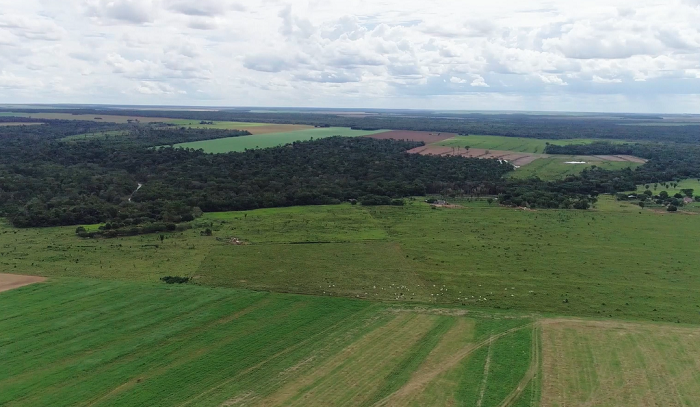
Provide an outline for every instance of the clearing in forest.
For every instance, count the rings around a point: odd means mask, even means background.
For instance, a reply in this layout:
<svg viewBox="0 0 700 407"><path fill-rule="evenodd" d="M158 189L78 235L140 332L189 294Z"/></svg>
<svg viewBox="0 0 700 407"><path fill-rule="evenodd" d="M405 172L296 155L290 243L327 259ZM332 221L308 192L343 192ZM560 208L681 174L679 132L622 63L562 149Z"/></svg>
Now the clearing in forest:
<svg viewBox="0 0 700 407"><path fill-rule="evenodd" d="M432 132L422 131L414 131L395 130L391 131L386 131L370 135L368 137L379 139L393 139L398 140L421 141L427 144L435 143L452 138L456 135L453 133Z"/></svg>
<svg viewBox="0 0 700 407"><path fill-rule="evenodd" d="M617 143L621 142L601 139L542 139L516 137L496 136L488 135L471 135L467 136L457 136L435 144L439 146L450 147L465 147L483 149L490 149L517 152L543 154L547 144L561 145L586 144L603 141Z"/></svg>
<svg viewBox="0 0 700 407"><path fill-rule="evenodd" d="M364 136L385 131L385 130L372 131L354 130L343 127L327 127L325 128L310 128L301 130L276 132L256 135L225 138L176 144L175 147L202 149L206 152L213 153L239 152L248 149L253 149L275 147L292 143L296 141L305 141L336 136L349 137L353 137ZM241 128L255 134L256 127Z"/></svg>
<svg viewBox="0 0 700 407"><path fill-rule="evenodd" d="M700 406L700 328L644 323L558 319L542 321L543 374L541 407L562 406Z"/></svg>

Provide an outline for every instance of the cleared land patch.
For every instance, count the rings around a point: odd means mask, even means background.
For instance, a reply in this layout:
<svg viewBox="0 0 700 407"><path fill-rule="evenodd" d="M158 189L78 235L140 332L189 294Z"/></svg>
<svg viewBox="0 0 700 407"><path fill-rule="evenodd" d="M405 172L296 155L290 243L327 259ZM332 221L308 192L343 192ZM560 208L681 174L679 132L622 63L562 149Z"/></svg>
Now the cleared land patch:
<svg viewBox="0 0 700 407"><path fill-rule="evenodd" d="M274 147L300 141L330 137L334 136L353 137L364 136L384 131L385 130L371 131L353 130L349 128L339 127L329 127L327 128L312 128L287 132L279 132L246 136L208 140L186 143L176 144L175 147L202 149L206 152L213 153L239 152L248 149L253 149ZM254 131L255 127L244 130Z"/></svg>
<svg viewBox="0 0 700 407"><path fill-rule="evenodd" d="M594 165L606 169L612 170L626 168L634 168L646 162L646 160L634 156L622 155L574 156L564 155L554 155L537 153L519 152L517 150L538 149L529 144L518 145L511 144L516 150L495 150L480 148L468 148L461 146L467 143L454 143L448 146L449 140L442 143L432 144L415 148L407 152L412 153L426 155L457 156L504 160L514 165L517 169L508 175L517 178L527 178L533 176L537 176L543 179L557 179L569 175L578 174L585 168L589 168ZM494 136L480 136L484 138Z"/></svg>
<svg viewBox="0 0 700 407"><path fill-rule="evenodd" d="M69 406L74 405L106 406L285 405L321 406L334 405L371 405L392 398L392 394L406 394L424 406L444 406L462 402L461 390L478 391L455 379L464 378L468 363L482 363L471 356L494 338L502 345L502 351L494 350L491 363L495 368L485 381L493 397L484 406L498 405L524 377L530 356L517 350L530 348L526 336L518 340L517 333L528 333L529 318L505 315L470 314L442 308L400 309L375 303L345 299L289 295L191 286L175 286L77 279L54 279L46 283L0 294L0 344L0 404ZM441 388L442 376L435 372L450 373L449 379L458 385ZM482 383L483 365L469 378L475 383ZM429 391L408 392L418 380Z"/></svg>
<svg viewBox="0 0 700 407"><path fill-rule="evenodd" d="M621 141L614 141L598 139L565 139L561 140L547 139L541 139L514 137L483 135L471 135L467 136L456 136L447 140L442 141L436 144L440 146L451 147L467 147L481 149L489 149L529 153L543 154L547 144L564 145L588 144L598 141L606 141L619 143Z"/></svg>
<svg viewBox="0 0 700 407"><path fill-rule="evenodd" d="M218 121L203 124L199 121L195 120L181 119L172 119L167 122L182 127L206 129L245 130L249 131L252 135L274 133L280 133L301 130L313 129L313 126L288 124L272 124L266 123L244 122Z"/></svg>
<svg viewBox="0 0 700 407"><path fill-rule="evenodd" d="M433 209L422 201L408 201L404 207L369 207L346 204L207 214L190 230L179 233L165 233L162 243L157 234L111 239L81 239L75 236L75 227L16 229L0 224L0 267L17 273L50 277L73 276L156 283L164 275L190 276L202 285L245 288L262 287L266 290L332 296L362 297L393 301L419 301L425 303L464 305L474 308L548 312L563 315L624 318L691 323L700 323L698 308L697 247L695 236L700 225L700 216L659 214L602 195L595 208L588 211L556 210L524 211L481 202L454 201L462 207ZM229 243L233 236L250 244L240 246ZM213 236L200 236L206 227L213 230Z"/></svg>
<svg viewBox="0 0 700 407"><path fill-rule="evenodd" d="M649 406L653 405L674 406L700 406L700 328L610 321L594 321L553 319L543 321L543 369L542 406Z"/></svg>
<svg viewBox="0 0 700 407"><path fill-rule="evenodd" d="M619 156L614 160L607 161L602 158L604 156L566 156L553 155L541 158L519 168L507 175L514 178L525 178L536 176L546 180L560 179L568 175L575 175L581 172L585 168L589 168L594 165L607 170L615 170L627 168L635 168L641 165L637 160L642 160L634 156L635 161L626 161Z"/></svg>
<svg viewBox="0 0 700 407"><path fill-rule="evenodd" d="M41 282L46 280L45 278L36 276L17 275L13 274L0 273L0 292L7 291L31 284Z"/></svg>
<svg viewBox="0 0 700 407"><path fill-rule="evenodd" d="M386 131L368 136L377 139L394 139L398 140L421 141L425 142L427 144L435 143L452 138L456 135L452 133L429 132L419 131L412 131L395 130L391 131Z"/></svg>

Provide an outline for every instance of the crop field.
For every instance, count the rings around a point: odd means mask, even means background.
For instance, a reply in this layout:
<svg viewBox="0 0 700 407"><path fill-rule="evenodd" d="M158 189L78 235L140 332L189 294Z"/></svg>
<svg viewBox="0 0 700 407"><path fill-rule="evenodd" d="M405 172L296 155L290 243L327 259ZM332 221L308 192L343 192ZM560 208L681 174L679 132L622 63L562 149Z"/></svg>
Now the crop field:
<svg viewBox="0 0 700 407"><path fill-rule="evenodd" d="M16 229L0 226L0 267L7 272L49 277L64 276L155 282L164 275L192 276L197 284L216 287L250 288L271 291L433 304L463 305L481 309L502 309L597 317L700 323L700 304L696 294L700 289L696 274L697 252L696 234L700 226L700 217L681 213L671 214L639 209L634 203L618 202L603 196L595 209L588 211L537 210L525 211L477 202L457 202L462 207L432 209L421 201L409 202L405 207L319 206L205 214L191 231L166 234L162 243L157 234L111 239L78 239L71 228ZM205 226L214 230L214 237L199 236ZM244 241L243 246L228 243L232 236Z"/></svg>
<svg viewBox="0 0 700 407"><path fill-rule="evenodd" d="M560 179L568 175L573 175L578 174L585 168L589 168L594 165L607 170L617 170L627 168L635 168L643 164L640 163L625 161L609 161L597 160L591 157L577 156L568 156L558 155L537 159L526 165L519 168L508 174L512 178L528 178L534 176L540 177L541 179L548 180ZM571 164L571 162L585 162L585 164Z"/></svg>
<svg viewBox="0 0 700 407"><path fill-rule="evenodd" d="M297 141L302 141L336 136L351 137L365 136L384 131L385 130L371 131L353 130L349 128L339 127L331 127L327 128L308 128L310 129L275 133L269 133L250 136L235 137L176 144L175 147L202 149L206 152L213 153L239 152L248 149L253 149L274 147L291 143ZM257 127L252 127L244 129L254 132Z"/></svg>
<svg viewBox="0 0 700 407"><path fill-rule="evenodd" d="M489 149L518 152L531 153L544 153L547 143L556 145L589 144L595 141L601 141L603 140L583 139L577 139L555 140L526 138L483 135L470 135L468 136L458 136L436 143L438 146L453 147L465 147L483 149Z"/></svg>
<svg viewBox="0 0 700 407"><path fill-rule="evenodd" d="M555 319L542 322L542 406L700 406L700 332L700 328L631 323L611 321L593 321Z"/></svg>
<svg viewBox="0 0 700 407"><path fill-rule="evenodd" d="M0 346L0 405L183 406L217 405L238 406L414 405L419 406L469 405L496 406L519 401L521 405L536 405L537 399L526 389L537 386L535 373L539 370L539 335L531 319L507 314L491 315L436 308L393 306L348 299L301 296L190 286L175 286L77 279L53 279L47 282L0 293Z"/></svg>

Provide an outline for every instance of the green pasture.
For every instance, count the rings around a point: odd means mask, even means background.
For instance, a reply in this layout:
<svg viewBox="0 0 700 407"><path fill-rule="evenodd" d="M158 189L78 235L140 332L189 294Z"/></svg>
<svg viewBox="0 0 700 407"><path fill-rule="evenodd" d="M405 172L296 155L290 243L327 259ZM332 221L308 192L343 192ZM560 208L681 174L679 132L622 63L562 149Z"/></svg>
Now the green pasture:
<svg viewBox="0 0 700 407"><path fill-rule="evenodd" d="M509 151L529 153L544 153L547 143L558 145L585 144L589 144L596 141L603 141L605 140L583 139L565 139L561 140L541 139L484 135L471 135L467 136L458 136L433 144L435 145L451 147L465 147L483 149L490 149L502 151Z"/></svg>
<svg viewBox="0 0 700 407"><path fill-rule="evenodd" d="M677 186L674 187L672 182L659 183L655 185L654 183L646 184L652 192L656 195L663 191L667 191L671 196L677 193L682 193L682 189L694 189L694 195L700 195L700 180L696 179L685 179L677 182ZM637 192L642 192L646 189L646 185L639 185L637 188Z"/></svg>
<svg viewBox="0 0 700 407"><path fill-rule="evenodd" d="M386 131L386 130L371 131L353 130L349 128L337 127L330 127L328 128L317 128L287 132L265 134L209 140L176 144L175 147L202 149L206 152L213 153L239 152L248 149L253 149L274 147L300 141L330 137L334 136L353 137L370 135Z"/></svg>
<svg viewBox="0 0 700 407"><path fill-rule="evenodd" d="M525 179L535 176L545 180L550 180L561 179L569 175L574 175L578 174L585 168L590 168L594 166L607 170L617 170L627 168L635 168L641 165L640 163L612 161L595 161L589 162L590 157L556 155L535 160L528 164L516 169L507 175L513 178ZM572 162L588 162L585 164L566 164Z"/></svg>
<svg viewBox="0 0 700 407"><path fill-rule="evenodd" d="M80 239L74 235L74 227L28 229L0 228L0 267L7 272L48 276L90 277L117 280L156 282L164 275L190 276L200 285L417 303L461 305L486 309L502 309L572 315L700 323L700 304L695 294L700 288L695 269L697 258L696 232L700 226L700 217L680 213L674 214L643 210L628 202L618 202L603 196L593 211L547 210L528 211L463 201L460 208L435 208L416 200L403 207L321 206L270 209L242 212L206 214L189 231L164 234L164 240L152 235L107 239ZM199 236L202 229L211 227L215 236ZM235 237L247 244L237 246L229 242Z"/></svg>
<svg viewBox="0 0 700 407"><path fill-rule="evenodd" d="M200 120L188 119L168 119L167 122L176 126L196 128L209 129L240 129L244 127L252 127L267 126L270 124L268 123L240 122L226 121L213 121L213 124L200 124Z"/></svg>
<svg viewBox="0 0 700 407"><path fill-rule="evenodd" d="M474 405L481 399L484 406L497 406L522 382L532 360L530 319L513 315L451 314L449 309L416 309L348 299L289 295L217 288L78 279L57 278L0 294L0 405L25 406L49 405L134 406L300 405L311 406L375 404L437 406L456 403ZM413 391L416 372L434 378L423 384L427 391ZM340 383L354 383L358 386L336 386Z"/></svg>

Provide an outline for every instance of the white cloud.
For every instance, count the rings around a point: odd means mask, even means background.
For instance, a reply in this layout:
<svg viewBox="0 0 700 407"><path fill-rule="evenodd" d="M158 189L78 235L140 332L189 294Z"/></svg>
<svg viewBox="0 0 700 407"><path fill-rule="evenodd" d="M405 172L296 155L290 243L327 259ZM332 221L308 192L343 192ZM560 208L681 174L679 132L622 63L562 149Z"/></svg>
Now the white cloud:
<svg viewBox="0 0 700 407"><path fill-rule="evenodd" d="M492 106L507 109L570 108L580 101L577 110L607 109L645 111L659 108L700 111L691 95L700 94L700 3L696 0L591 0L582 3L563 0L495 0L491 2L439 0L428 3L417 0L345 1L257 0L233 2L226 0L28 0L20 2L5 2L0 20L0 102L70 102L149 103L164 95L170 103L186 104L214 102L218 105L279 105L401 107L478 108ZM605 98L610 103L598 103L592 97ZM662 97L667 103L654 102Z"/></svg>
<svg viewBox="0 0 700 407"><path fill-rule="evenodd" d="M476 77L471 83L470 86L475 87L489 87L489 86L485 81L483 77L477 75L477 79Z"/></svg>
<svg viewBox="0 0 700 407"><path fill-rule="evenodd" d="M104 19L112 19L137 24L141 24L151 22L154 20L157 9L157 3L152 0L92 0L87 3L88 16Z"/></svg>

